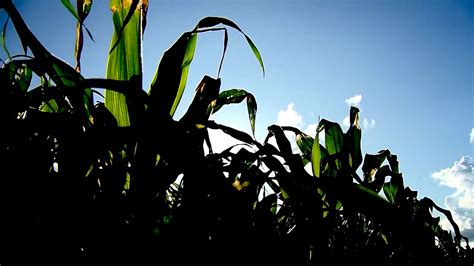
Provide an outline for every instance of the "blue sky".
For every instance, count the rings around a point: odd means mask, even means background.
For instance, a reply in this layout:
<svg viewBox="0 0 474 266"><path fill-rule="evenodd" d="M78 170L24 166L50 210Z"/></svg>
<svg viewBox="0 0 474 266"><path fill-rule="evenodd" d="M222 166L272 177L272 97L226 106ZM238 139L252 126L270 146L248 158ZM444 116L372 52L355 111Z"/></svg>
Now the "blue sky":
<svg viewBox="0 0 474 266"><path fill-rule="evenodd" d="M185 1L158 0L150 2L144 39L144 85L150 83L162 53L185 31L191 30L200 19L206 16L222 16L233 20L252 38L263 55L267 75L263 78L258 64L242 36L235 31L229 30L229 45L221 74L222 89L245 88L256 96L258 105L257 124L257 137L261 142L265 138L267 126L275 123L295 125L304 130L313 128L319 117L342 123L348 113L350 104L360 106L363 130L363 153L373 153L387 148L398 156L406 185L419 192L419 198L426 196L435 200L440 206L449 207L471 241L474 236L474 3L470 1L427 0L423 1L368 0L338 1L270 0L257 1L245 0L189 0ZM57 0L31 1L14 1L31 29L52 53L74 65L75 20ZM107 0L96 0L86 23L95 38L95 43L85 39L82 63L82 74L87 77L104 77L107 53L113 28ZM188 87L177 116L185 111L195 88L205 73L215 77L222 50L223 36L219 31L200 35L195 57L190 69ZM250 132L245 105L226 108L214 117L217 121ZM7 30L7 45L12 54L21 53L12 25ZM0 11L1 26L6 18L5 11ZM6 54L1 50L0 57L5 60Z"/></svg>

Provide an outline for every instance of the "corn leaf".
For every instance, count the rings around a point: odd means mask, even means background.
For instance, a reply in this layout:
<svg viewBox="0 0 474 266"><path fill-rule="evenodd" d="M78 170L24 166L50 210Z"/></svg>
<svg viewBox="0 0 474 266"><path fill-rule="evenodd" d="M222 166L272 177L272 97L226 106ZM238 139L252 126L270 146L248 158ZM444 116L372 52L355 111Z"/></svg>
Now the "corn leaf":
<svg viewBox="0 0 474 266"><path fill-rule="evenodd" d="M182 35L163 55L149 90L150 99L150 108L152 111L161 115L168 114L172 117L174 114L183 94L186 83L189 70L189 66L193 58L197 40L197 35L188 32Z"/></svg>
<svg viewBox="0 0 474 266"><path fill-rule="evenodd" d="M396 195L398 191L398 187L390 182L388 182L383 185L383 190L384 194L388 200L391 204L395 204L396 200Z"/></svg>
<svg viewBox="0 0 474 266"><path fill-rule="evenodd" d="M2 45L3 49L6 53L8 58L9 58L10 60L11 56L8 49L7 50L5 35L6 35L6 31L9 20L9 17L7 17L7 20L5 22L0 39L0 44Z"/></svg>
<svg viewBox="0 0 474 266"><path fill-rule="evenodd" d="M319 141L319 131L317 131L313 142L312 149L311 158L313 175L316 177L320 177L321 169L320 171L321 161L321 151Z"/></svg>
<svg viewBox="0 0 474 266"><path fill-rule="evenodd" d="M345 140L344 143L350 156L349 164L351 169L355 170L359 167L362 162L361 141L361 130L359 126L359 109L355 107L351 107L350 114L350 127L344 136Z"/></svg>
<svg viewBox="0 0 474 266"><path fill-rule="evenodd" d="M312 155L312 151L314 142L314 139L308 135L302 132L299 132L296 136L296 142L298 147L302 153L305 165L313 159L311 159Z"/></svg>
<svg viewBox="0 0 474 266"><path fill-rule="evenodd" d="M47 73L54 82L67 96L71 104L82 117L85 126L89 125L91 116L89 111L93 108L92 99L92 93L90 89L84 88L78 88L78 83L84 78L79 74L70 66L50 53L33 34L26 25L18 11L10 1L5 1L4 6L12 21L22 42L25 52L27 48L29 48L38 62L41 62L43 68L43 72Z"/></svg>
<svg viewBox="0 0 474 266"><path fill-rule="evenodd" d="M208 121L206 124L207 127L213 129L219 129L223 131L225 133L236 139L245 143L256 145L257 147L261 147L262 145L253 139L251 136L244 132L234 129L230 127L215 123L214 121Z"/></svg>
<svg viewBox="0 0 474 266"><path fill-rule="evenodd" d="M343 149L343 133L341 128L339 124L324 119L320 121L319 126L320 128L324 128L325 132L325 143L326 149L329 155L333 155L340 154ZM338 159L335 160L337 170L341 170L341 161Z"/></svg>
<svg viewBox="0 0 474 266"><path fill-rule="evenodd" d="M198 86L195 91L195 95L187 111L181 120L187 123L205 123L209 118L210 114L208 110L211 103L218 97L220 88L221 82L220 78L215 79L205 75Z"/></svg>
<svg viewBox="0 0 474 266"><path fill-rule="evenodd" d="M61 2L66 9L79 21L80 21L80 20L79 16L77 12L69 0L61 0Z"/></svg>
<svg viewBox="0 0 474 266"><path fill-rule="evenodd" d="M259 63L262 70L263 75L265 75L265 69L262 57L258 49L251 39L248 35L244 33L238 25L232 21L226 18L220 17L206 17L199 22L195 30L198 30L198 28L206 28L213 27L217 25L222 24L233 28L237 30L243 34L247 42Z"/></svg>
<svg viewBox="0 0 474 266"><path fill-rule="evenodd" d="M108 57L106 75L106 79L123 80L130 80L133 76L137 77L141 80L142 75L141 56L142 28L142 12L130 3L120 0L111 0L110 5L113 15L113 20L115 31L111 41L111 51ZM127 96L112 90L105 91L105 105L114 116L121 127L130 126L131 122L127 101ZM130 18L126 26L124 24L126 18ZM142 88L136 88L137 90Z"/></svg>
<svg viewBox="0 0 474 266"><path fill-rule="evenodd" d="M247 96L248 92L242 89L229 89L231 90L227 90L220 93L212 107L212 113L215 113L223 107L224 105L231 104L241 103Z"/></svg>
<svg viewBox="0 0 474 266"><path fill-rule="evenodd" d="M264 66L260 53L251 40L235 23L227 19L218 17L207 17L199 21L193 31L184 33L164 54L160 62L149 90L151 101L151 109L160 114L168 114L172 117L175 113L186 86L189 67L193 59L197 40L197 34L203 30L222 24L233 28L244 34L245 37L261 66L264 73ZM224 45L224 54L226 50L227 38L225 34Z"/></svg>
<svg viewBox="0 0 474 266"><path fill-rule="evenodd" d="M366 154L364 158L364 163L362 167L362 170L364 174L364 181L366 182L370 182L375 170L379 169L389 154L390 154L388 150L382 150L384 151L380 151L378 154L372 155L374 154Z"/></svg>
<svg viewBox="0 0 474 266"><path fill-rule="evenodd" d="M247 100L247 106L250 124L251 126L253 136L255 137L255 124L257 108L257 105L255 97L250 93L248 93L246 98Z"/></svg>
<svg viewBox="0 0 474 266"><path fill-rule="evenodd" d="M274 136L276 140L279 149L283 157L287 159L291 156L292 152L291 145L284 133L283 129L279 126L275 125L272 125L268 127L269 134Z"/></svg>

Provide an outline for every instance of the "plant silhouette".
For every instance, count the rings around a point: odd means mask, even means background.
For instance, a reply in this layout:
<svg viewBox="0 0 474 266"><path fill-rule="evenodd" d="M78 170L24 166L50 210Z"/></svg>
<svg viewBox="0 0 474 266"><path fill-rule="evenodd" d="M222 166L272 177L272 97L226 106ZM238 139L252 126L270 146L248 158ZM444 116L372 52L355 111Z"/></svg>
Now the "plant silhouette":
<svg viewBox="0 0 474 266"><path fill-rule="evenodd" d="M76 9L66 0L62 2L78 20L75 68L53 56L30 31L12 2L8 0L0 4L11 18L26 54L11 57L0 70L0 92L4 107L0 115L4 128L1 140L0 211L0 263L24 264L28 260L53 264L92 264L117 262L138 265L152 263L196 263L225 264L250 263L306 265L322 265L347 262L386 265L473 265L473 252L448 211L441 208L428 198L418 199L417 192L404 185L397 157L388 150L362 156L358 108L350 108L350 128L344 133L338 124L322 119L312 137L293 127L269 126L267 138L261 143L249 134L212 121L212 114L230 104L246 102L251 129L255 133L256 98L245 90L220 91L220 78L204 76L187 111L181 119L175 119L174 114L186 85L188 71L194 55L198 34L218 30L224 33L224 60L228 28L241 32L264 72L263 60L253 41L232 20L216 17L203 18L192 31L184 33L164 54L148 92L143 91L140 51L148 1L111 1L115 34L111 42L106 79L88 79L79 74L84 23L93 1L79 0ZM207 129L218 130L242 142L219 153L213 151ZM433 208L445 215L454 228L454 235L439 226L440 218L432 215ZM93 98L96 88L106 89L106 102L94 104ZM293 151L285 132L295 134L299 152ZM32 87L33 74L39 78L40 85ZM326 139L323 146L319 140L322 133ZM312 169L310 174L305 168L309 163ZM356 171L361 167L362 177Z"/></svg>

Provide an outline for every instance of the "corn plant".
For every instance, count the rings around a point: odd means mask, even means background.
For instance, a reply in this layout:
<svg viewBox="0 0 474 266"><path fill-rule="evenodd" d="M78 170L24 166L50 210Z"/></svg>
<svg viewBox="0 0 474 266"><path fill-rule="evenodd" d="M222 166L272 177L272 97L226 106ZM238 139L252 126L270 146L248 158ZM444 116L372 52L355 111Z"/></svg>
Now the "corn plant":
<svg viewBox="0 0 474 266"><path fill-rule="evenodd" d="M146 19L147 1L111 0L114 28L107 64L106 79L84 78L80 73L80 58L85 21L93 1L79 0L75 9L68 0L62 0L63 5L77 18L76 61L75 68L53 56L27 27L11 1L2 1L0 8L6 10L18 33L26 55L11 56L0 70L1 97L4 101L4 110L0 115L5 127L1 145L2 170L0 192L1 211L0 234L0 259L19 263L32 258L38 262L91 264L117 261L141 264L146 262L203 263L290 263L296 265L323 265L348 261L384 265L473 265L473 252L448 211L441 208L428 198L418 199L417 193L404 185L397 157L388 150L362 156L358 108L350 108L350 128L344 133L337 123L322 119L314 135L310 136L293 127L269 126L267 138L261 143L255 139L256 99L250 92L235 89L220 91L221 79L205 76L195 90L195 96L182 118L176 119L174 115L186 86L187 77L199 34L210 31L222 31L224 35L224 58L228 40L227 31L230 27L242 33L264 72L263 60L254 43L237 24L225 18L209 17L200 20L194 29L185 33L164 53L148 91L142 85L141 45ZM212 115L227 105L246 101L252 135L212 121ZM207 130L218 130L242 142L219 153L213 151ZM432 215L433 208L445 215L454 228L454 235L440 227L439 218ZM97 88L105 89L105 101L94 104L93 97ZM294 132L299 152L294 152L284 132ZM33 74L39 78L40 85L32 87ZM324 146L319 141L320 133L325 135Z"/></svg>

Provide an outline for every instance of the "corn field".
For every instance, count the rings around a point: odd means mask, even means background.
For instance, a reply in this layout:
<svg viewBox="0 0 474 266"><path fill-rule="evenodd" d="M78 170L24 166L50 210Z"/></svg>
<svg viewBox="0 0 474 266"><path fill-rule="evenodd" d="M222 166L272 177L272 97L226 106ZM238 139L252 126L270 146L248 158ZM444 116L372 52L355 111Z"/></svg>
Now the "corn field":
<svg viewBox="0 0 474 266"><path fill-rule="evenodd" d="M239 89L220 91L220 77L204 76L195 90L195 97L179 120L174 115L183 94L199 35L211 31L222 31L224 35L224 59L227 43L227 30L240 32L264 72L263 58L252 40L234 21L220 17L205 17L194 28L185 32L163 53L151 85L142 85L142 36L146 22L147 0L110 0L114 30L108 55L106 77L102 79L82 77L80 63L83 41L88 31L83 24L93 4L92 0L77 0L77 7L66 0L60 1L77 20L76 65L72 66L57 58L47 50L29 29L11 0L0 2L19 36L25 54L9 56L0 70L0 97L4 107L0 115L3 126L0 148L1 157L0 194L0 264L22 265L31 260L41 264L86 265L115 262L132 265L171 263L245 264L336 265L346 262L375 265L474 265L474 253L448 211L438 206L429 198L418 199L417 192L405 186L397 156L386 149L376 154L362 154L358 108L350 108L350 128L344 133L339 124L323 119L311 136L293 127L269 126L267 138L262 143L255 139L257 101L251 92ZM214 121L212 115L228 105L246 103L252 135ZM242 143L214 153L208 133L209 129L221 131ZM440 228L440 218L433 215L435 209L451 222L453 232ZM99 89L105 89L105 101L93 103ZM295 134L298 151L292 149L287 133ZM39 86L32 86L34 77L40 81Z"/></svg>

